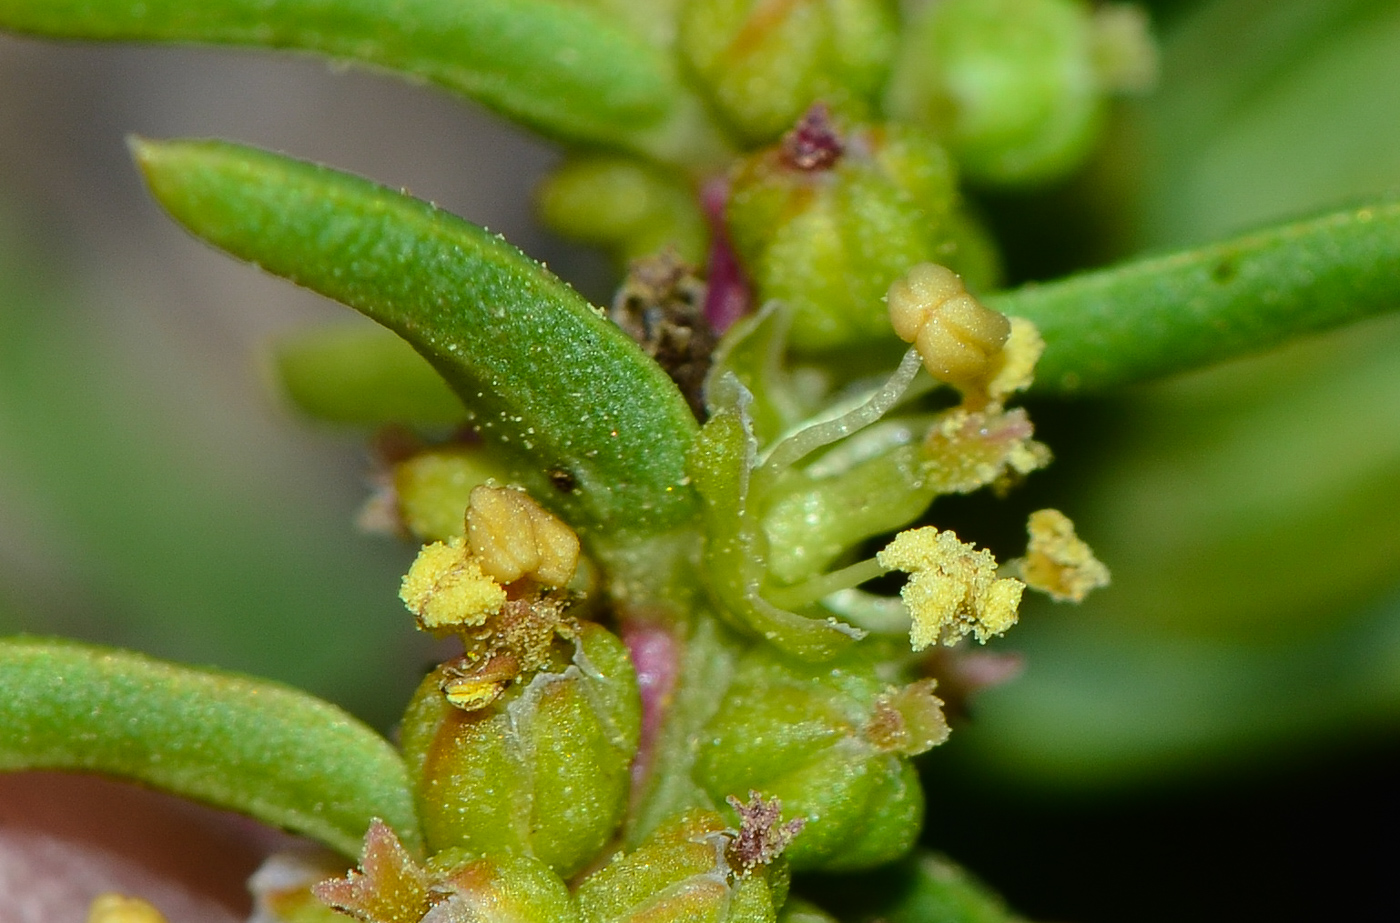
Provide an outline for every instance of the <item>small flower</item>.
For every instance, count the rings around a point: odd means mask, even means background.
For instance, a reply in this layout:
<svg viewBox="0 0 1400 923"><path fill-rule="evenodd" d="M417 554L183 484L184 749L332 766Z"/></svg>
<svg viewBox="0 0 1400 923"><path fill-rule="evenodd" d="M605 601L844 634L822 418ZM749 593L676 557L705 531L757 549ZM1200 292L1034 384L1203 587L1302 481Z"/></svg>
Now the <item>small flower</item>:
<svg viewBox="0 0 1400 923"><path fill-rule="evenodd" d="M572 581L579 559L579 538L567 525L543 509L523 491L483 485L473 489L466 517L466 535L425 546L403 580L400 595L422 629L440 635L459 634L468 648L441 686L450 704L470 712L489 705L523 672L541 669L548 664L550 649L556 634L570 635L574 624L565 614L570 597L549 591Z"/></svg>

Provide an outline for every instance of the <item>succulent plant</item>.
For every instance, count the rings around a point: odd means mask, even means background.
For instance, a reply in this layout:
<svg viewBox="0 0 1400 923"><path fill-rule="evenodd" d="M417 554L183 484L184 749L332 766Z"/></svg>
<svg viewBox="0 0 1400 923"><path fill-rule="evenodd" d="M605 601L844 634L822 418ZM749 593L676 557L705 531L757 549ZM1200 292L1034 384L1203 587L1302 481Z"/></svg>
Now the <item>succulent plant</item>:
<svg viewBox="0 0 1400 923"><path fill-rule="evenodd" d="M1141 537L1156 560L1095 553L1070 517L1122 549L1110 496L1098 508L1032 511L1018 546L1000 555L939 522L938 498L982 492L1004 496L1052 461L1031 423L1035 399L1072 401L1233 359L1381 313L1400 305L1400 201L1381 198L1213 242L1011 289L985 203L1071 178L1099 151L1115 96L1149 89L1158 54L1142 9L1069 0L472 0L209 0L0 0L0 28L41 37L280 47L397 73L469 98L564 145L570 154L539 193L540 215L558 232L607 249L626 274L612 304L599 307L507 241L428 203L340 171L227 141L131 139L131 152L152 196L181 226L218 249L357 310L383 329L331 330L285 343L276 360L284 390L312 417L414 434L387 460L376 523L421 548L398 590L409 623L444 642L390 741L334 705L280 684L73 641L20 637L0 641L0 768L105 772L238 812L319 842L331 852L260 896L259 921L299 923L350 917L369 923L580 921L1012 920L1004 904L953 865L918 848L921 826L943 793L922 783L915 759L937 751L966 704L973 649L1015 627L1026 591L1077 604L1119 577L1147 620L1173 621L1159 573L1207 587L1179 607L1218 627L1232 577L1194 551L1239 545L1225 490L1202 476L1199 525ZM1385 543L1361 524L1357 543L1300 542L1296 559L1355 564L1356 580L1390 573L1394 548L1358 562L1358 547ZM821 873L873 872L899 884L822 907ZM92 904L93 923L162 920L138 895L109 895ZM1098 616L1073 631L1085 643L1158 649ZM1392 394L1363 374L1332 396Z"/></svg>

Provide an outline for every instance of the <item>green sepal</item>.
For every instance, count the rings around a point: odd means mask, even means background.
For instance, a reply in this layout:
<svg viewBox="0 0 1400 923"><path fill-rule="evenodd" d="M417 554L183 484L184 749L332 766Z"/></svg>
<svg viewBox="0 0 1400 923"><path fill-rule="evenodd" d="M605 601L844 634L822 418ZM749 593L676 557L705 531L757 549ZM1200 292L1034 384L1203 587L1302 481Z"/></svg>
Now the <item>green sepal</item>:
<svg viewBox="0 0 1400 923"><path fill-rule="evenodd" d="M795 870L848 870L872 867L902 856L915 843L923 818L923 794L909 760L878 748L865 734L880 698L890 687L875 674L875 660L853 654L818 666L797 663L756 648L741 659L718 712L706 728L695 769L695 778L716 802L754 790L782 801L784 818L806 817L806 825L784 854Z"/></svg>
<svg viewBox="0 0 1400 923"><path fill-rule="evenodd" d="M464 422L468 415L461 401L432 366L403 339L382 328L345 327L316 329L283 340L276 345L273 357L277 378L287 398L303 413L330 422L360 426L375 426L396 423L425 427L446 427Z"/></svg>
<svg viewBox="0 0 1400 923"><path fill-rule="evenodd" d="M422 843L403 761L384 739L335 706L279 684L219 671L176 666L133 653L62 641L16 638L0 641L0 770L55 769L106 772L247 815L317 840L348 856L356 855L372 817L384 819L411 849Z"/></svg>
<svg viewBox="0 0 1400 923"><path fill-rule="evenodd" d="M670 819L633 851L621 853L579 885L575 894L584 923L773 923L786 890L786 871L780 860L772 866L755 868L747 874L737 874L727 863L724 851L734 831L713 811L695 810Z"/></svg>
<svg viewBox="0 0 1400 923"><path fill-rule="evenodd" d="M600 626L585 622L580 628L572 658L560 655L550 669L515 681L495 703L472 712L450 706L441 690L442 669L427 676L412 700L403 722L402 747L417 797L426 842L433 851L456 847L476 852L501 851L534 855L560 875L571 876L592 860L613 835L622 819L629 787L629 768L639 740L640 705L635 676L623 644Z"/></svg>
<svg viewBox="0 0 1400 923"><path fill-rule="evenodd" d="M1272 347L1291 337L1323 330L1400 307L1400 200L1388 199L1261 231L1230 240L1172 254L1147 258L987 297L988 305L1003 313L1033 320L1047 344L1037 369L1034 389L1044 392L1088 392L1186 370Z"/></svg>
<svg viewBox="0 0 1400 923"><path fill-rule="evenodd" d="M721 338L714 353L705 386L705 394L718 393L723 390L717 383L729 373L753 397L748 413L756 446L765 447L785 431L800 422L807 414L796 398L785 365L787 339L794 313L786 302L770 301L754 313L740 318Z"/></svg>
<svg viewBox="0 0 1400 923"><path fill-rule="evenodd" d="M428 871L442 875L442 886L451 892L434 913L434 918L450 923L461 920L473 923L578 923L578 913L565 882L538 858L520 853L493 852L485 856L477 857L458 849L449 849L435 855L428 862Z"/></svg>
<svg viewBox="0 0 1400 923"><path fill-rule="evenodd" d="M665 51L622 28L601 11L558 0L320 0L215 0L193 3L182 0L150 0L139 4L85 0L3 0L0 4L0 28L57 38L246 45L314 52L336 60L355 61L433 83L476 100L516 120L562 138L628 149L669 161L695 165L714 164L725 146Z"/></svg>
<svg viewBox="0 0 1400 923"><path fill-rule="evenodd" d="M712 415L695 440L690 463L693 481L704 500L706 530L703 560L708 585L719 604L716 611L733 627L749 635L762 638L784 652L807 660L824 661L840 653L863 634L833 618L814 618L779 608L762 597L761 590L766 570L767 540L755 511L750 509L749 487L757 450L747 417L747 405L752 398L733 376L721 379L710 395Z"/></svg>
<svg viewBox="0 0 1400 923"><path fill-rule="evenodd" d="M516 473L534 495L558 509L575 527L606 526L598 531L652 531L687 520L694 510L692 494L685 485L684 458L695 428L694 418L674 384L635 344L562 281L498 237L422 202L342 173L259 150L212 141L133 142L134 153L156 198L187 228L224 250L359 310L402 336L430 361L469 408L473 424L488 438L529 455L530 464ZM577 488L567 494L549 487L549 471L571 474Z"/></svg>

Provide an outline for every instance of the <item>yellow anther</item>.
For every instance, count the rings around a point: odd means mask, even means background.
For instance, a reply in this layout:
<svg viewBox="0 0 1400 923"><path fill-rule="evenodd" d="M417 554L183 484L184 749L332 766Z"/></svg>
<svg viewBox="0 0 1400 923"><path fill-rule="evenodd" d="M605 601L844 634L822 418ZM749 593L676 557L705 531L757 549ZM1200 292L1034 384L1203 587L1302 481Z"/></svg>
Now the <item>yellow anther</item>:
<svg viewBox="0 0 1400 923"><path fill-rule="evenodd" d="M1026 556L1021 563L1022 575L1028 585L1060 601L1080 602L1094 589L1108 585L1110 581L1109 569L1096 558L1087 544L1077 537L1072 522L1058 510L1044 509L1032 513L1028 522L1029 544Z"/></svg>
<svg viewBox="0 0 1400 923"><path fill-rule="evenodd" d="M963 391L965 395L985 398L987 386L1001 368L1000 355L1011 333L1011 323L1005 316L984 306L966 290L959 275L944 267L931 263L918 264L889 287L887 300L891 322L899 338L914 344L931 376Z"/></svg>
<svg viewBox="0 0 1400 923"><path fill-rule="evenodd" d="M1027 319L1011 316L1009 335L1000 353L996 371L987 386L987 392L993 401L1000 404L1013 393L1027 388L1032 382L1035 367L1046 346L1034 324Z"/></svg>
<svg viewBox="0 0 1400 923"><path fill-rule="evenodd" d="M95 898L89 908L87 923L167 923L165 916L148 902L114 893L105 893Z"/></svg>
<svg viewBox="0 0 1400 923"><path fill-rule="evenodd" d="M545 510L523 491L482 485L472 489L467 516L467 535L472 553L485 573L505 585L527 576L546 586L561 587L569 583L577 567L580 547L578 537L569 526Z"/></svg>
<svg viewBox="0 0 1400 923"><path fill-rule="evenodd" d="M927 527L902 532L876 556L882 566L912 575L900 594L912 616L911 643L915 651L939 642L950 646L971 632L980 643L1007 630L1017 622L1017 610L1024 586L1019 580L995 577L997 564L991 553L960 542L954 532Z"/></svg>
<svg viewBox="0 0 1400 923"><path fill-rule="evenodd" d="M463 538L452 538L446 543L437 542L424 546L401 583L400 597L425 631L446 632L483 624L488 617L500 611L507 598L503 587L486 574L470 552Z"/></svg>

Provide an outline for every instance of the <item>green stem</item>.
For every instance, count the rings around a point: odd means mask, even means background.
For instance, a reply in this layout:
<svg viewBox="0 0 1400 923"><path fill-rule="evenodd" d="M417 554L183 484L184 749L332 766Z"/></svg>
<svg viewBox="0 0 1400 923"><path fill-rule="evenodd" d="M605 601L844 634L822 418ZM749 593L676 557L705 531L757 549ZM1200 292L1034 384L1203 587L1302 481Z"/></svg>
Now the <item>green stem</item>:
<svg viewBox="0 0 1400 923"><path fill-rule="evenodd" d="M783 609L798 610L813 604L838 591L854 588L867 581L888 573L888 568L883 567L876 559L871 558L813 578L795 586L765 589L763 595L773 604Z"/></svg>

